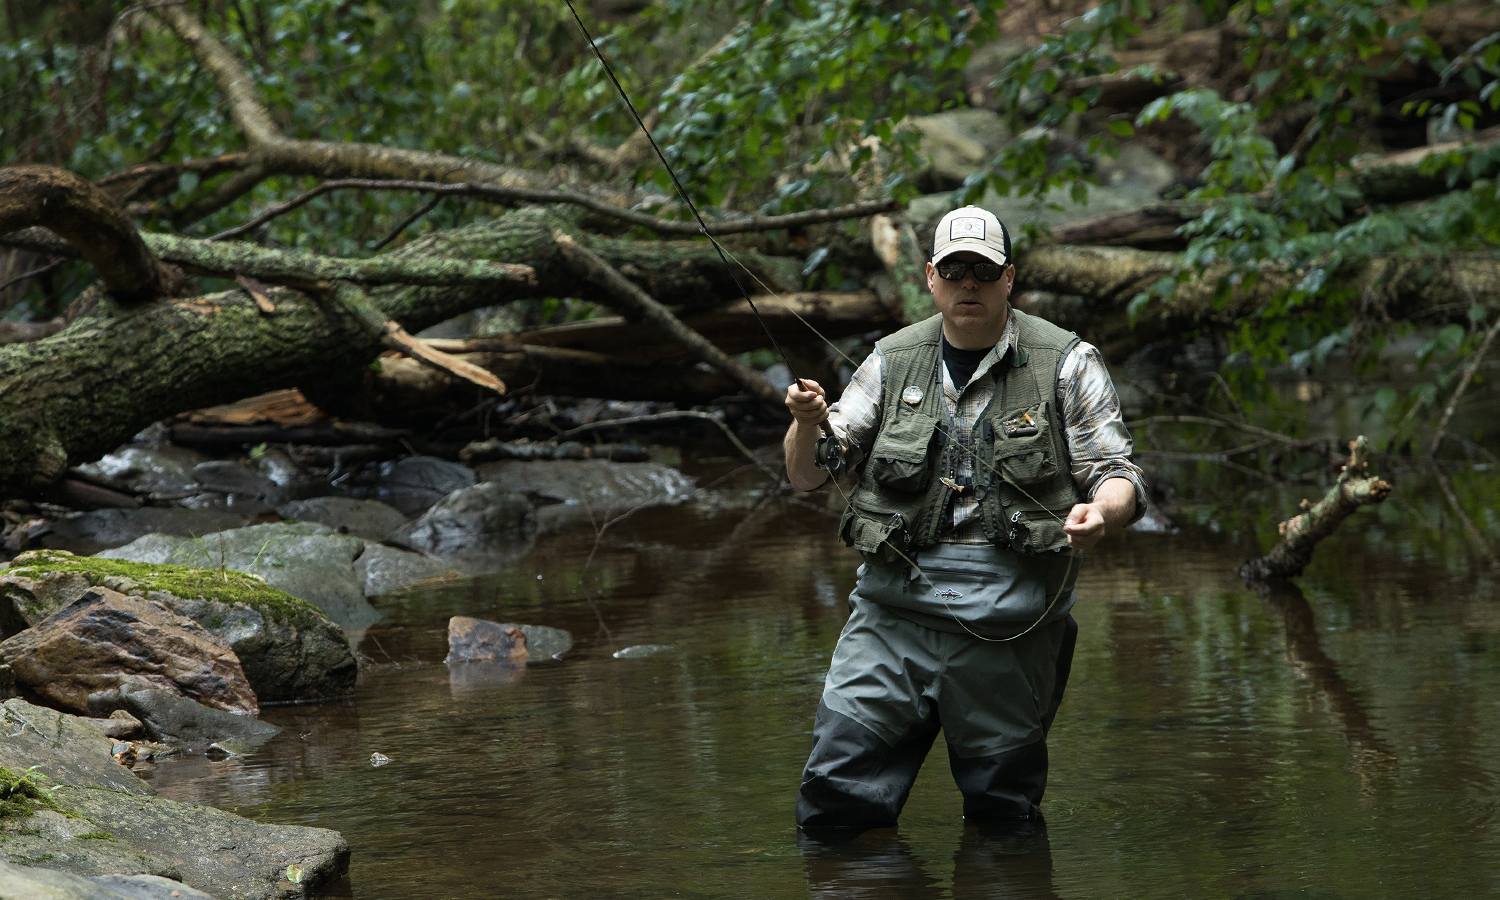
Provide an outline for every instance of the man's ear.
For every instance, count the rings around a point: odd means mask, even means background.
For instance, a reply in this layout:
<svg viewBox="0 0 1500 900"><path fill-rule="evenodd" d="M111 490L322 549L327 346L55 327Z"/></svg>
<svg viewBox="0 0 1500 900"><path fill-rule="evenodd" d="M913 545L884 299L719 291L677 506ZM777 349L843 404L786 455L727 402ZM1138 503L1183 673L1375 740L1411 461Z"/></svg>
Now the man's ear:
<svg viewBox="0 0 1500 900"><path fill-rule="evenodd" d="M926 264L926 275L927 285L930 293L934 291L934 280L936 276L936 269L930 260Z"/></svg>

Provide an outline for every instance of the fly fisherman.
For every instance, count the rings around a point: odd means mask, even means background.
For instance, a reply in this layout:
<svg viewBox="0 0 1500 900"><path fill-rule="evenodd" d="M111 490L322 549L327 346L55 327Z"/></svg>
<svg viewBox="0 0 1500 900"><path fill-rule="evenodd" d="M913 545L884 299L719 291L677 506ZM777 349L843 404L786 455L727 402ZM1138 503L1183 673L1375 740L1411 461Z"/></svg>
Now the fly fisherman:
<svg viewBox="0 0 1500 900"><path fill-rule="evenodd" d="M1069 332L1010 307L1008 299L1015 276L1009 234L993 214L971 205L948 213L938 225L926 279L939 314L881 340L832 408L815 382L790 385L785 402L796 419L785 437L787 471L795 488L812 491L844 466L864 466L838 528L841 537L863 554L848 620L835 649L814 724L814 747L804 771L796 811L799 827L893 827L940 727L967 821L989 822L1038 818L1047 775L1046 734L1061 701L1078 633L1072 616L1078 553L1139 517L1146 503L1141 471L1128 460L1132 447L1115 390L1098 351ZM833 437L819 440L825 420Z"/></svg>

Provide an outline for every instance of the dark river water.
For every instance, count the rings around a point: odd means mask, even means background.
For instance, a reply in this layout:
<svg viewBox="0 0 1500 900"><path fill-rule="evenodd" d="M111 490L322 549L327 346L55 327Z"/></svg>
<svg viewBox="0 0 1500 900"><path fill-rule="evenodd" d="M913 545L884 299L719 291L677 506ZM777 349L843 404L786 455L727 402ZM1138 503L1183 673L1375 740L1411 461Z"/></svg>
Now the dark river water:
<svg viewBox="0 0 1500 900"><path fill-rule="evenodd" d="M150 776L164 796L224 807L257 820L335 828L353 847L348 889L359 900L490 897L541 898L1066 897L1351 898L1500 896L1497 774L1500 770L1500 615L1492 580L1436 520L1417 538L1400 537L1390 516L1420 517L1414 506L1367 514L1323 546L1300 591L1264 597L1243 587L1232 570L1270 542L1276 518L1309 490L1259 498L1221 520L1187 516L1177 534L1120 534L1086 557L1075 615L1082 629L1073 674L1049 743L1052 762L1044 833L996 835L965 828L942 746L934 747L897 831L873 832L839 849L799 845L792 809L825 667L845 617L857 558L835 540L828 512L781 500L717 510L699 505L643 512L612 526L597 543L589 527L546 536L502 573L378 599L385 616L359 646L369 660L350 703L266 710L263 717L286 730L248 759L167 761ZM564 659L515 672L451 673L444 663L447 618L456 614L569 628L579 643ZM647 658L614 658L615 651L647 643L671 648Z"/></svg>

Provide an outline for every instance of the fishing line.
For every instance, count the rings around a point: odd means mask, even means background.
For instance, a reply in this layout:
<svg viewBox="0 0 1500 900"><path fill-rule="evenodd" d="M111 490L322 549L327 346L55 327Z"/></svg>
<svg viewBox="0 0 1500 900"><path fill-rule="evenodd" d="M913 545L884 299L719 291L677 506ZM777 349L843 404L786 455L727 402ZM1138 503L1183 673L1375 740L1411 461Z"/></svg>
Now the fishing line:
<svg viewBox="0 0 1500 900"><path fill-rule="evenodd" d="M715 237L709 233L707 224L628 95L570 0L563 0L609 79L647 139L672 181L679 195L700 226L700 233L709 240L773 347L782 359L795 382L803 383L785 352L780 346L740 278L735 266L730 264L730 255ZM996 642L1015 640L1038 626L1047 616L1065 591L1074 561L1074 554L1069 554L1068 568L1058 592L1039 618L1019 634L1006 638L990 638L974 633L953 612L944 599L943 604L953 619L971 635L982 640ZM764 289L843 358L853 364L853 360L809 323L736 257L734 262L749 274ZM936 587L917 564L886 538L883 542L911 566L928 587ZM1039 502L1023 488L1008 481L1039 508L1065 527L1065 520ZM845 509L862 518L867 518L855 507L830 472L830 479L845 502ZM999 469L965 448L970 460L980 462L1003 479ZM826 418L819 426L834 440L831 425ZM952 441L957 439L939 423L936 428Z"/></svg>
<svg viewBox="0 0 1500 900"><path fill-rule="evenodd" d="M777 352L795 381L802 382L790 360L780 346L740 279L737 271L728 261L725 250L713 235L709 233L707 224L659 146L598 46L579 16L571 0L564 0L574 19L613 85L663 165L682 199L699 224L701 233L712 243L725 268L729 273Z"/></svg>

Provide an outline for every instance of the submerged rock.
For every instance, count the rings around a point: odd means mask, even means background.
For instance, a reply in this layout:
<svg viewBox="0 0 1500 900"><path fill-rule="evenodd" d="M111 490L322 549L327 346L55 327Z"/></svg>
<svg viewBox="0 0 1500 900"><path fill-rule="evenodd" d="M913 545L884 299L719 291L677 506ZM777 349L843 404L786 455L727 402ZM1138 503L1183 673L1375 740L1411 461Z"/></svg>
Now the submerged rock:
<svg viewBox="0 0 1500 900"><path fill-rule="evenodd" d="M88 714L88 694L133 683L153 687L235 713L250 715L258 714L258 702L232 649L191 619L176 615L164 605L99 587L91 587L77 600L32 627L0 643L0 662L10 666L18 683L60 709Z"/></svg>
<svg viewBox="0 0 1500 900"><path fill-rule="evenodd" d="M458 490L440 500L415 521L405 524L392 535L392 541L425 553L441 556L469 556L502 548L525 536L532 509L525 497L506 486L496 483L485 483Z"/></svg>
<svg viewBox="0 0 1500 900"><path fill-rule="evenodd" d="M493 622L464 616L453 616L449 623L449 651L444 663L473 662L501 662L522 663L530 661L540 661L559 656L573 646L572 634L565 630L544 626Z"/></svg>
<svg viewBox="0 0 1500 900"><path fill-rule="evenodd" d="M364 548L364 540L340 534L322 524L282 522L229 530L215 534L204 540L187 540L163 534L147 535L128 545L101 553L98 557L146 563L187 565L212 571L227 569L257 575L274 587L315 606L345 630L365 628L379 618L379 613L365 601L365 595L352 565Z"/></svg>
<svg viewBox="0 0 1500 900"><path fill-rule="evenodd" d="M177 695L132 684L125 684L118 688L94 693L87 698L88 711L97 716L125 710L140 720L151 740L160 742L197 743L236 739L247 741L263 741L281 731L278 727L259 720L214 709Z"/></svg>
<svg viewBox="0 0 1500 900"><path fill-rule="evenodd" d="M60 551L37 551L19 556L0 578L0 626L18 620L28 627L77 599L95 585L161 602L178 615L187 616L229 645L238 657L246 677L262 703L315 700L349 695L357 677L357 662L341 628L318 609L245 573L74 556Z"/></svg>
<svg viewBox="0 0 1500 900"><path fill-rule="evenodd" d="M14 776L32 766L48 777L51 805L32 806L25 815L0 817L0 860L26 860L33 867L99 877L96 883L118 889L139 876L118 876L113 873L142 873L180 879L181 900L210 896L225 900L289 900L334 882L348 870L348 845L338 833L320 828L258 824L224 811L166 800L110 757L114 743L85 720L11 699L0 706L0 764ZM295 865L306 873L300 888L284 880L287 865ZM156 897L148 893L126 893L127 898ZM49 896L41 893L20 895L28 898Z"/></svg>
<svg viewBox="0 0 1500 900"><path fill-rule="evenodd" d="M644 644L629 646L613 653L612 657L618 659L627 659L644 658L670 652L676 649L671 645Z"/></svg>
<svg viewBox="0 0 1500 900"><path fill-rule="evenodd" d="M484 464L477 469L481 479L537 499L542 505L534 513L538 525L544 530L572 523L596 521L639 507L679 504L691 498L694 492L694 481L675 469L656 463L619 463L606 460L557 460L553 461L503 461Z"/></svg>
<svg viewBox="0 0 1500 900"><path fill-rule="evenodd" d="M344 497L320 497L285 503L277 508L277 514L285 519L316 523L327 526L343 534L348 534L371 541L383 541L406 522L406 517L392 506L375 500L361 500Z"/></svg>
<svg viewBox="0 0 1500 900"><path fill-rule="evenodd" d="M426 509L454 491L476 484L475 472L462 464L427 456L416 456L382 464L381 477L376 487L377 498L409 516Z"/></svg>
<svg viewBox="0 0 1500 900"><path fill-rule="evenodd" d="M516 625L496 623L464 616L455 616L450 619L448 630L449 651L444 663L467 662L503 662L524 663L529 656L525 634Z"/></svg>

